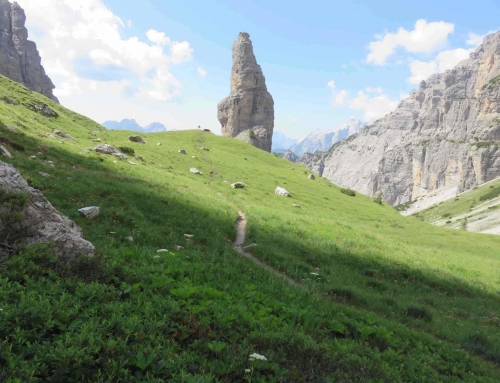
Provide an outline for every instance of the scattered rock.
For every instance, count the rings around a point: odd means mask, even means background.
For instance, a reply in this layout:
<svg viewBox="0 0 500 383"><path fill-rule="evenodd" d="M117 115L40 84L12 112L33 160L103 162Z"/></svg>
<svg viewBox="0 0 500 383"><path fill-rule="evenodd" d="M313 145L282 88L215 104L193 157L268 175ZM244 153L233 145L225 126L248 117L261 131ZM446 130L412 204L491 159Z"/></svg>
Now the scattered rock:
<svg viewBox="0 0 500 383"><path fill-rule="evenodd" d="M161 146L162 145L160 141L159 143L158 141L157 146Z"/></svg>
<svg viewBox="0 0 500 383"><path fill-rule="evenodd" d="M233 62L231 76L231 90L230 95L219 103L217 116L222 126L222 132L223 136L233 137L244 141L263 150L270 152L274 125L274 101L267 89L261 67L257 64L249 34L241 31L232 48L232 56Z"/></svg>
<svg viewBox="0 0 500 383"><path fill-rule="evenodd" d="M142 143L140 144L145 144L145 142L140 136L136 135L130 135L129 138L130 141L133 142Z"/></svg>
<svg viewBox="0 0 500 383"><path fill-rule="evenodd" d="M161 249L157 250L157 253L169 252L169 250L165 249Z"/></svg>
<svg viewBox="0 0 500 383"><path fill-rule="evenodd" d="M94 142L101 142L101 139L99 138L97 138L92 141Z"/></svg>
<svg viewBox="0 0 500 383"><path fill-rule="evenodd" d="M48 107L45 103L41 102L38 102L34 104L24 104L24 106L28 109L37 113L39 113L46 117L58 117L58 115L55 111ZM34 119L38 121L37 117Z"/></svg>
<svg viewBox="0 0 500 383"><path fill-rule="evenodd" d="M131 161L128 161L128 163L132 165L136 165L137 164Z"/></svg>
<svg viewBox="0 0 500 383"><path fill-rule="evenodd" d="M53 161L47 160L49 161L44 161L49 164L53 164Z"/></svg>
<svg viewBox="0 0 500 383"><path fill-rule="evenodd" d="M197 156L192 156L193 159L197 158L195 157Z"/></svg>
<svg viewBox="0 0 500 383"><path fill-rule="evenodd" d="M7 124L6 127L7 129L13 132L16 132L17 131L16 127L15 127L11 125Z"/></svg>
<svg viewBox="0 0 500 383"><path fill-rule="evenodd" d="M175 249L176 251L180 251L184 249L184 247L179 245L175 245Z"/></svg>
<svg viewBox="0 0 500 383"><path fill-rule="evenodd" d="M4 146L0 144L0 154L1 154L6 157L12 159L13 157L10 153Z"/></svg>
<svg viewBox="0 0 500 383"><path fill-rule="evenodd" d="M36 159L37 158L36 155L33 155L29 157L32 159Z"/></svg>
<svg viewBox="0 0 500 383"><path fill-rule="evenodd" d="M293 203L292 206L298 208L299 208L301 207L297 204Z"/></svg>
<svg viewBox="0 0 500 383"><path fill-rule="evenodd" d="M238 188L245 188L243 187L248 186L243 182L236 182L232 184L231 183L231 187L235 189Z"/></svg>
<svg viewBox="0 0 500 383"><path fill-rule="evenodd" d="M135 156L134 158L139 161L145 162L144 161L143 157L139 156Z"/></svg>
<svg viewBox="0 0 500 383"><path fill-rule="evenodd" d="M190 172L195 174L199 174L201 175L203 174L199 169L195 168L190 168Z"/></svg>
<svg viewBox="0 0 500 383"><path fill-rule="evenodd" d="M311 173L308 177L309 179L314 180L315 180L315 176L312 174Z"/></svg>
<svg viewBox="0 0 500 383"><path fill-rule="evenodd" d="M0 161L0 189L4 189L8 192L20 192L27 193L29 199L29 203L23 212L21 223L4 227L0 227L0 238L8 238L14 231L23 233L18 243L29 245L43 243L55 243L55 255L66 260L70 261L84 255L94 255L94 246L83 238L81 230L75 223L65 216L60 214L44 197L40 191L29 186L27 182L12 165L4 163Z"/></svg>
<svg viewBox="0 0 500 383"><path fill-rule="evenodd" d="M100 212L100 208L96 206L91 206L89 207L85 207L78 210L81 216L86 217L84 218L92 219L98 216Z"/></svg>
<svg viewBox="0 0 500 383"><path fill-rule="evenodd" d="M102 144L95 147L94 150L95 151L102 154L111 155L118 157L118 158L126 160L128 157L115 148L111 145L107 144Z"/></svg>
<svg viewBox="0 0 500 383"><path fill-rule="evenodd" d="M184 149L180 149L179 148L178 153L182 154L186 154L186 151Z"/></svg>
<svg viewBox="0 0 500 383"><path fill-rule="evenodd" d="M50 177L50 175L44 172L39 172L40 175L44 177Z"/></svg>
<svg viewBox="0 0 500 383"><path fill-rule="evenodd" d="M285 189L278 186L275 190L275 194L279 196L285 197L289 197L290 195L290 193Z"/></svg>
<svg viewBox="0 0 500 383"><path fill-rule="evenodd" d="M75 138L70 135L59 130L54 130L54 134L64 138L70 139L75 140L73 139Z"/></svg>

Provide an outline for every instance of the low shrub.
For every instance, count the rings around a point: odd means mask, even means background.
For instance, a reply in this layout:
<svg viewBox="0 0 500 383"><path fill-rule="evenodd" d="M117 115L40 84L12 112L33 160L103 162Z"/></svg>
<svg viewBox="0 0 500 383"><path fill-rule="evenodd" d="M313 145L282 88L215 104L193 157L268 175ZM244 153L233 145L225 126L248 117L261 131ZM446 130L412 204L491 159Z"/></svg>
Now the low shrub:
<svg viewBox="0 0 500 383"><path fill-rule="evenodd" d="M420 307L412 305L405 312L407 316L410 316L417 319L421 319L426 321L429 322L432 320L432 314L428 309L424 307Z"/></svg>
<svg viewBox="0 0 500 383"><path fill-rule="evenodd" d="M353 190L349 188L342 188L341 191L341 193L345 194L349 196L355 197L356 196L356 192Z"/></svg>
<svg viewBox="0 0 500 383"><path fill-rule="evenodd" d="M130 147L123 146L119 146L121 147L118 147L118 150L124 154L130 155L134 155L135 153L134 149Z"/></svg>

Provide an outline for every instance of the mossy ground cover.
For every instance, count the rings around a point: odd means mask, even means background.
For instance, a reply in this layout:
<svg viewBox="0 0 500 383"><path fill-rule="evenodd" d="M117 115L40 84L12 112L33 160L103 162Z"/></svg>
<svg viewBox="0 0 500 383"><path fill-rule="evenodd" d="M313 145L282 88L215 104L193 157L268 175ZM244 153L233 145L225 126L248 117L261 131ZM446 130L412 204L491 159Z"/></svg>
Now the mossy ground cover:
<svg viewBox="0 0 500 383"><path fill-rule="evenodd" d="M9 160L59 210L77 222L96 247L98 256L69 266L52 259L49 248L31 248L1 260L0 281L0 381L15 382L307 382L496 382L500 377L499 237L446 230L398 214L393 208L362 195L349 196L321 177L310 180L306 169L232 139L198 131L145 134L146 145L128 142L128 132L108 130L2 77L0 79L0 95L11 103L0 102L0 122L17 126L17 133L1 127L2 136L25 148ZM247 243L257 243L250 252L270 266L303 284L299 290L233 251L234 225L239 210L244 210L249 226ZM131 147L145 162L129 158L134 164L91 151L97 140L114 145ZM58 117L46 117L22 105L42 101L57 112ZM91 205L101 206L101 215L92 221L78 217L77 208ZM55 128L71 135L75 140L49 137ZM273 193L277 185L291 192L291 198L278 197ZM239 180L248 184L244 189L231 189L230 184ZM267 360L248 361L253 352L266 356ZM191 166L202 170L203 176L189 173ZM156 253L164 247L169 253ZM176 152L183 147L187 155ZM185 248L175 252L176 244Z"/></svg>

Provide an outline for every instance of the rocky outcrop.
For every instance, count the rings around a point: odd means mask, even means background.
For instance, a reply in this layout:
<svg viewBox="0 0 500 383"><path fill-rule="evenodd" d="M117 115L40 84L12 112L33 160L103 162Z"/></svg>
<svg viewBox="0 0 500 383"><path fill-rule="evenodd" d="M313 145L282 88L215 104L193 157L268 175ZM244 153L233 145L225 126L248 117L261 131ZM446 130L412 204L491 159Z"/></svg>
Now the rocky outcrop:
<svg viewBox="0 0 500 383"><path fill-rule="evenodd" d="M233 62L230 83L230 96L221 101L218 105L218 118L222 126L222 135L232 137L245 141L263 150L271 152L272 138L274 123L274 101L265 84L265 78L260 67L257 62L253 52L253 47L248 33L241 32L232 47Z"/></svg>
<svg viewBox="0 0 500 383"><path fill-rule="evenodd" d="M18 244L30 245L55 243L55 256L67 260L73 260L81 256L94 254L94 246L83 238L81 229L67 217L61 214L48 202L40 191L29 186L27 182L12 165L0 161L0 193L24 193L29 197L25 207L20 207L22 211L21 219L12 222L9 218L6 206L0 206L0 241L4 247L14 248Z"/></svg>
<svg viewBox="0 0 500 383"><path fill-rule="evenodd" d="M26 17L24 11L16 2L12 3L8 0L0 0L0 74L24 85L31 90L40 93L58 103L57 99L53 94L54 85L46 73L41 63L41 59L35 43L28 39L28 32L25 26Z"/></svg>
<svg viewBox="0 0 500 383"><path fill-rule="evenodd" d="M290 161L294 163L296 163L299 159L291 150L287 150L283 153L282 158Z"/></svg>
<svg viewBox="0 0 500 383"><path fill-rule="evenodd" d="M401 204L439 189L456 188L457 193L466 190L500 176L500 32L485 37L483 42L469 58L461 62L453 69L440 74L433 75L426 81L422 81L418 89L411 92L411 96L402 101L395 111L369 126L363 128L356 134L336 144L327 152L306 156L300 162L338 185L350 188L373 197L382 192L384 200L393 205Z"/></svg>

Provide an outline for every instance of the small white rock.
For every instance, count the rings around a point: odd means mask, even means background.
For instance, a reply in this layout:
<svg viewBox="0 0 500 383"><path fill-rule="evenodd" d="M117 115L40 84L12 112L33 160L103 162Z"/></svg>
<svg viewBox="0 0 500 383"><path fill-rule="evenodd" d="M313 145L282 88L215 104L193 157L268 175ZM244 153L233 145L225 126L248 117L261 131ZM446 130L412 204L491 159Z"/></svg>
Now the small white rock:
<svg viewBox="0 0 500 383"><path fill-rule="evenodd" d="M40 175L44 177L49 177L50 175L44 172L39 172Z"/></svg>
<svg viewBox="0 0 500 383"><path fill-rule="evenodd" d="M125 241L126 240L130 242L133 242L133 237L125 237Z"/></svg>
<svg viewBox="0 0 500 383"><path fill-rule="evenodd" d="M175 247L176 251L180 251L184 249L185 248L179 245L175 245Z"/></svg>
<svg viewBox="0 0 500 383"><path fill-rule="evenodd" d="M136 165L136 163L129 161L127 162L132 165Z"/></svg>
<svg viewBox="0 0 500 383"><path fill-rule="evenodd" d="M281 187L278 186L275 190L275 194L279 196L285 197L289 197L290 193L285 189Z"/></svg>
<svg viewBox="0 0 500 383"><path fill-rule="evenodd" d="M79 213L86 218L90 219L94 218L98 216L100 211L100 208L96 206L91 206L89 207L85 207L78 210Z"/></svg>
<svg viewBox="0 0 500 383"><path fill-rule="evenodd" d="M195 157L197 156L192 156L193 159L197 158Z"/></svg>
<svg viewBox="0 0 500 383"><path fill-rule="evenodd" d="M196 174L203 174L199 169L195 168L190 168L190 172Z"/></svg>
<svg viewBox="0 0 500 383"><path fill-rule="evenodd" d="M31 157L30 155L30 158L35 159L37 158L36 155L32 155Z"/></svg>
<svg viewBox="0 0 500 383"><path fill-rule="evenodd" d="M158 141L157 146L161 146L161 142L159 142Z"/></svg>
<svg viewBox="0 0 500 383"><path fill-rule="evenodd" d="M8 158L13 158L13 157L9 151L2 145L0 143L0 154L1 154Z"/></svg>
<svg viewBox="0 0 500 383"><path fill-rule="evenodd" d="M184 149L180 149L179 148L178 153L182 154L186 154L186 151Z"/></svg>
<svg viewBox="0 0 500 383"><path fill-rule="evenodd" d="M248 186L243 182L236 182L232 184L231 183L231 187L235 189L238 188L245 188L243 187Z"/></svg>

